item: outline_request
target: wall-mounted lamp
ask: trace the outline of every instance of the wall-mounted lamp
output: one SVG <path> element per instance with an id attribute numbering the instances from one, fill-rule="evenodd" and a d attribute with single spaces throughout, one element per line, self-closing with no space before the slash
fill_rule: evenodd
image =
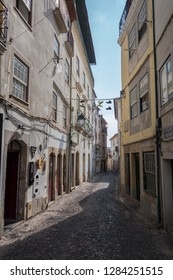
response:
<path id="1" fill-rule="evenodd" d="M 105 103 L 109 104 L 112 104 L 112 101 L 110 100 Z"/>
<path id="2" fill-rule="evenodd" d="M 107 110 L 111 110 L 113 109 L 109 106 L 109 107 L 105 109 Z"/>
<path id="3" fill-rule="evenodd" d="M 85 122 L 85 118 L 83 114 L 80 114 L 77 119 L 77 121 L 78 125 L 83 126 Z"/>

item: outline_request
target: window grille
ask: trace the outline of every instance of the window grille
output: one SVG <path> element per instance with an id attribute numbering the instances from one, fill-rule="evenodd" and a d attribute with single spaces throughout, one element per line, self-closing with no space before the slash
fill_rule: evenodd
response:
<path id="1" fill-rule="evenodd" d="M 150 193 L 155 196 L 156 196 L 156 191 L 155 174 L 155 153 L 153 152 L 144 152 L 143 155 L 143 170 L 144 186 L 144 190 Z"/>

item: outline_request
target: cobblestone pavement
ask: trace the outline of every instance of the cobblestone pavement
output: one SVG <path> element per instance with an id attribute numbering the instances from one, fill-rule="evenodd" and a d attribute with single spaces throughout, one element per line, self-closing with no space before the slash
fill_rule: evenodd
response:
<path id="1" fill-rule="evenodd" d="M 131 260 L 132 259 L 173 259 L 173 244 L 170 238 L 162 229 L 158 229 L 152 223 L 141 218 L 136 209 L 130 207 L 129 203 L 119 196 L 117 191 L 118 183 L 118 178 L 114 175 L 110 173 L 98 175 L 90 182 L 78 187 L 69 194 L 62 196 L 45 211 L 39 214 L 33 218 L 19 225 L 10 231 L 6 231 L 4 236 L 0 241 L 0 259 L 50 259 L 73 260 L 77 259 L 81 260 L 94 259 L 98 260 L 103 259 Z"/>

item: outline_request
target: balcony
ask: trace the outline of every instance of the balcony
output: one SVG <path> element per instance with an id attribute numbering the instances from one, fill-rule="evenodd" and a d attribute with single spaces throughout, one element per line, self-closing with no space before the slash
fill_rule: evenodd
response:
<path id="1" fill-rule="evenodd" d="M 65 16 L 61 10 L 61 8 L 60 7 L 56 7 L 53 12 L 55 19 L 59 28 L 60 33 L 65 33 L 67 32 L 67 28 L 65 20 Z"/>
<path id="2" fill-rule="evenodd" d="M 131 5 L 133 1 L 134 0 L 127 0 L 125 6 L 125 7 L 122 14 L 119 25 L 119 36 L 120 36 L 123 30 L 124 24 L 125 26 L 126 19 L 128 15 Z"/>
<path id="3" fill-rule="evenodd" d="M 68 30 L 67 34 L 67 38 L 65 42 L 65 45 L 70 58 L 74 56 L 74 41 L 73 36 L 70 30 L 69 32 Z"/>
<path id="4" fill-rule="evenodd" d="M 6 49 L 7 35 L 7 27 L 8 29 L 7 25 L 8 11 L 8 10 L 5 5 L 4 5 L 2 1 L 0 1 L 0 54 L 2 55 Z"/>

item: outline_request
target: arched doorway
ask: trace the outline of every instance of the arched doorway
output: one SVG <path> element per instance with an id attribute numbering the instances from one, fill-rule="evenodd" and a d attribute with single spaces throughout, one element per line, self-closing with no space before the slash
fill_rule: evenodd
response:
<path id="1" fill-rule="evenodd" d="M 76 155 L 76 178 L 75 179 L 77 187 L 79 184 L 79 152 L 77 152 Z"/>
<path id="2" fill-rule="evenodd" d="M 51 153 L 49 157 L 49 183 L 48 198 L 48 202 L 50 202 L 54 200 L 55 198 L 55 154 Z"/>
<path id="3" fill-rule="evenodd" d="M 4 215 L 5 225 L 10 223 L 14 223 L 17 221 L 24 219 L 24 215 L 25 195 L 26 173 L 27 155 L 27 146 L 21 141 L 14 140 L 9 143 L 7 153 L 6 176 L 5 187 L 4 210 Z M 22 161 L 22 166 L 21 164 Z"/>

